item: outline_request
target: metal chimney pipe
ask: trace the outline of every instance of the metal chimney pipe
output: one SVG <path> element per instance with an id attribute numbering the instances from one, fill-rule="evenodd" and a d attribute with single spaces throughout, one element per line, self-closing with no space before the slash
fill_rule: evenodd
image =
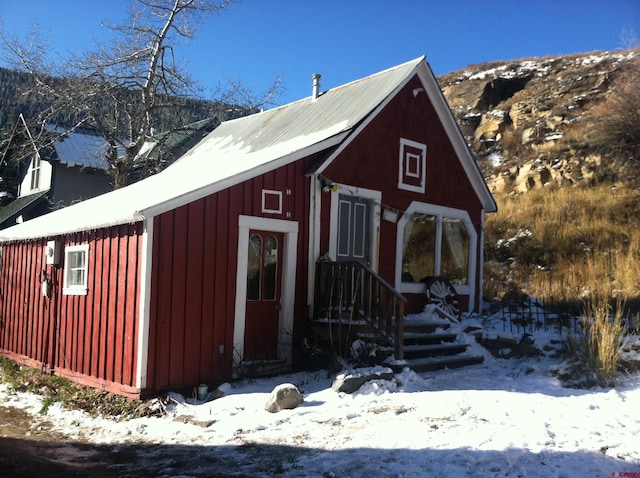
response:
<path id="1" fill-rule="evenodd" d="M 312 97 L 314 100 L 318 98 L 319 94 L 320 85 L 320 81 L 321 75 L 317 73 L 316 73 L 312 75 L 313 84 L 312 85 Z"/>

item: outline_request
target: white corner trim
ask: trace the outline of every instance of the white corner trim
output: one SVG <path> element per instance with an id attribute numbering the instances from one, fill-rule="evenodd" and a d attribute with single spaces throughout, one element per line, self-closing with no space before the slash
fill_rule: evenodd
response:
<path id="1" fill-rule="evenodd" d="M 138 338 L 136 370 L 136 387 L 140 389 L 146 388 L 147 384 L 148 351 L 149 345 L 150 315 L 152 266 L 153 236 L 153 218 L 143 221 L 143 231 L 141 244 L 140 285 L 139 295 L 140 299 L 138 316 Z"/>

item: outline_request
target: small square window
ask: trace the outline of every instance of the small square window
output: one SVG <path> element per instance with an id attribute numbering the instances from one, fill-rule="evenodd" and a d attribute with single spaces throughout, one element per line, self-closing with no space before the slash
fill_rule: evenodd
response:
<path id="1" fill-rule="evenodd" d="M 67 295 L 87 295 L 88 272 L 88 256 L 89 244 L 70 246 L 65 248 L 65 257 L 64 276 L 63 293 Z"/>

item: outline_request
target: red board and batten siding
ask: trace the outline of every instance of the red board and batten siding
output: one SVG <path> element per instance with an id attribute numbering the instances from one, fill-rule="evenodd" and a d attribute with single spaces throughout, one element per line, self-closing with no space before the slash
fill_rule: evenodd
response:
<path id="1" fill-rule="evenodd" d="M 57 238 L 61 246 L 60 266 L 46 265 L 44 253 L 47 239 L 3 244 L 3 264 L 0 279 L 2 290 L 2 302 L 0 306 L 0 349 L 3 354 L 23 362 L 50 370 L 80 383 L 106 389 L 126 396 L 137 396 L 139 391 L 136 385 L 137 331 L 139 312 L 139 275 L 141 259 L 142 223 L 116 226 L 92 232 L 73 234 Z M 86 295 L 63 295 L 64 246 L 89 243 L 88 264 L 88 289 Z M 52 283 L 51 298 L 43 297 L 41 290 L 42 270 L 46 272 Z"/>
<path id="2" fill-rule="evenodd" d="M 153 264 L 151 282 L 150 327 L 147 388 L 155 390 L 194 386 L 199 383 L 218 384 L 232 377 L 236 276 L 238 255 L 247 251 L 237 251 L 239 216 L 244 215 L 281 219 L 299 222 L 295 316 L 296 322 L 303 323 L 308 316 L 307 306 L 306 271 L 308 239 L 309 178 L 305 177 L 306 167 L 317 158 L 312 157 L 282 167 L 155 217 L 153 229 Z M 282 214 L 262 213 L 262 193 L 264 189 L 282 192 Z"/>

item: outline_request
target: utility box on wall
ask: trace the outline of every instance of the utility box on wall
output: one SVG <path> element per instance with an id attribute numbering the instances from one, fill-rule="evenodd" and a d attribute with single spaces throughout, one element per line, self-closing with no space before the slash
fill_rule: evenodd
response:
<path id="1" fill-rule="evenodd" d="M 59 241 L 52 240 L 47 242 L 47 244 L 45 248 L 46 264 L 51 265 L 60 265 L 60 245 Z"/>

